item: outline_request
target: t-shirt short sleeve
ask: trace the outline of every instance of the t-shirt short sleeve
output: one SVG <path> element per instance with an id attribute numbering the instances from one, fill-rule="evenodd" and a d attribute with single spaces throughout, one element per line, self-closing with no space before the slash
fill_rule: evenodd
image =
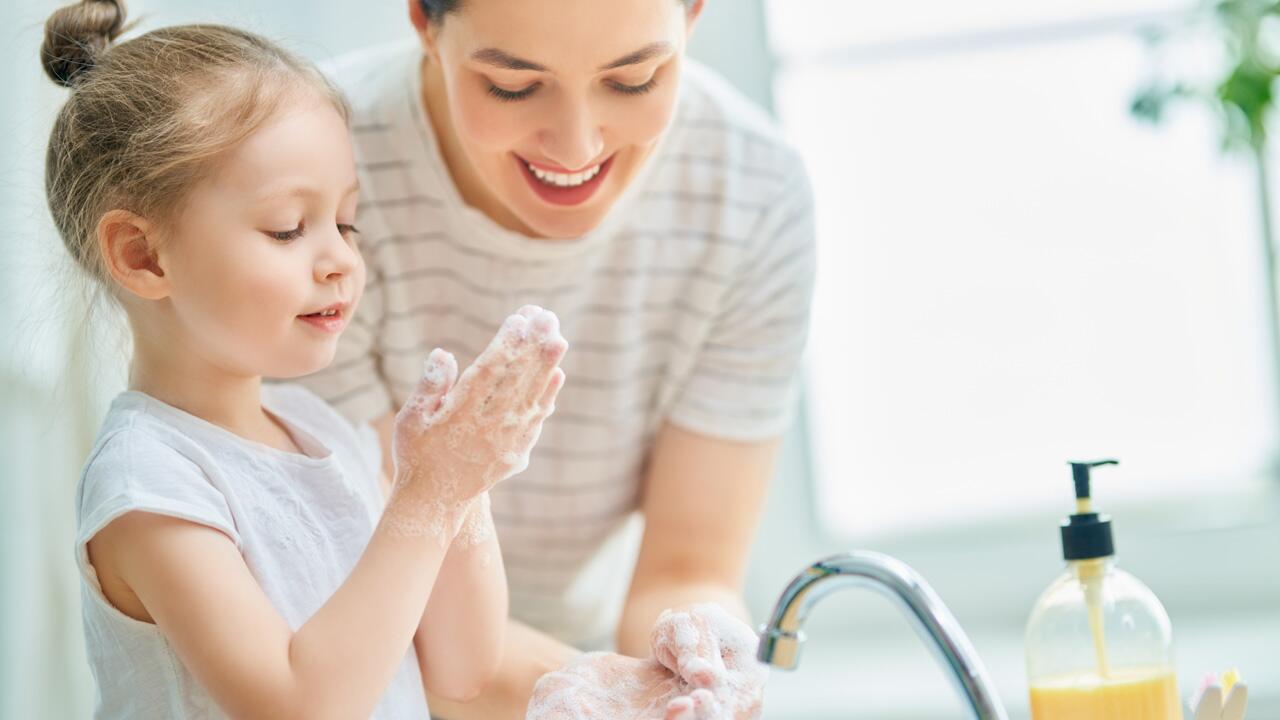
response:
<path id="1" fill-rule="evenodd" d="M 140 511 L 169 516 L 204 525 L 223 532 L 239 547 L 240 540 L 226 497 L 216 489 L 210 479 L 197 463 L 175 447 L 144 431 L 129 426 L 103 441 L 85 468 L 80 496 L 79 525 L 77 536 L 77 552 L 83 555 L 85 544 L 111 521 L 129 512 Z"/>
<path id="2" fill-rule="evenodd" d="M 675 424 L 714 437 L 747 442 L 773 438 L 785 432 L 794 414 L 799 364 L 807 338 L 815 269 L 814 211 L 811 188 L 802 164 L 797 158 L 777 200 L 769 204 L 752 239 L 751 248 L 726 293 L 690 375 L 668 418 Z"/>

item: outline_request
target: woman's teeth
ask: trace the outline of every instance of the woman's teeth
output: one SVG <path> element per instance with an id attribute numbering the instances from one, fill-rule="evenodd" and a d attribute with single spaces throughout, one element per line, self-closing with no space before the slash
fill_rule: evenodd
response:
<path id="1" fill-rule="evenodd" d="M 546 184 L 562 187 L 573 187 L 578 186 L 594 178 L 600 171 L 602 165 L 597 165 L 585 171 L 579 173 L 567 174 L 544 171 L 526 162 L 527 166 L 537 179 Z"/>

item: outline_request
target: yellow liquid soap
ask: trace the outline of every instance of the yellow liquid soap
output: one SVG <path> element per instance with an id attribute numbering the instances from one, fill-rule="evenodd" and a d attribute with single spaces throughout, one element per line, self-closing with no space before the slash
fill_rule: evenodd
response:
<path id="1" fill-rule="evenodd" d="M 1108 661 L 1102 609 L 1102 564 L 1097 561 L 1084 561 L 1075 565 L 1077 575 L 1084 585 L 1087 608 L 1097 667 L 1095 672 L 1047 678 L 1031 686 L 1031 707 L 1033 720 L 1182 720 L 1175 673 L 1169 668 L 1126 668 L 1112 672 Z"/>
<path id="2" fill-rule="evenodd" d="M 1034 720 L 1182 720 L 1175 673 L 1167 668 L 1128 668 L 1115 671 L 1106 679 L 1095 673 L 1047 678 L 1031 686 L 1030 693 L 1031 715 Z"/>

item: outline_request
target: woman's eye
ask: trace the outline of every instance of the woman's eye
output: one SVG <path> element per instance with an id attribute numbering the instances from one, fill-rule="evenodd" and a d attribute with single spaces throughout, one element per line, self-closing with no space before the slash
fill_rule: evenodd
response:
<path id="1" fill-rule="evenodd" d="M 297 239 L 303 235 L 304 229 L 304 223 L 300 222 L 297 227 L 291 230 L 283 231 L 264 231 L 268 236 L 280 242 L 290 242 Z"/>
<path id="2" fill-rule="evenodd" d="M 523 89 L 516 91 L 507 90 L 490 83 L 488 89 L 488 93 L 492 96 L 504 102 L 512 102 L 525 99 L 531 95 L 539 87 L 539 83 L 535 83 Z"/>
<path id="3" fill-rule="evenodd" d="M 352 224 L 337 223 L 337 227 L 340 233 L 344 238 L 348 238 L 352 235 L 359 235 L 359 230 Z"/>
<path id="4" fill-rule="evenodd" d="M 645 83 L 638 85 L 630 85 L 613 81 L 608 81 L 608 85 L 614 90 L 625 95 L 643 95 L 653 90 L 657 86 L 656 78 L 652 78 Z"/>

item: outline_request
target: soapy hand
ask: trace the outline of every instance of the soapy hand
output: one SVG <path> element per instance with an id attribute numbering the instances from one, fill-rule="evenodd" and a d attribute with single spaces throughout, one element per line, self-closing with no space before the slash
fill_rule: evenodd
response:
<path id="1" fill-rule="evenodd" d="M 756 660 L 758 638 L 749 627 L 716 604 L 704 603 L 680 610 L 667 610 L 658 619 L 651 635 L 651 650 L 656 661 L 677 675 L 692 688 L 707 690 L 719 704 L 721 714 L 713 717 L 737 720 L 753 720 L 759 717 L 763 701 L 763 688 L 768 676 L 767 667 Z M 691 719 L 702 715 L 688 715 Z"/>
<path id="2" fill-rule="evenodd" d="M 558 366 L 567 348 L 554 313 L 528 305 L 508 318 L 490 344 L 459 378 L 456 360 L 451 354 L 436 348 L 427 359 L 423 377 L 395 419 L 392 447 L 396 470 L 395 487 L 384 518 L 402 531 L 416 533 L 456 534 L 472 502 L 498 482 L 523 470 L 545 420 L 550 416 L 565 374 Z"/>
<path id="3" fill-rule="evenodd" d="M 679 611 L 666 610 L 655 625 L 651 638 L 654 659 L 639 660 L 609 653 L 589 653 L 538 680 L 525 720 L 754 720 L 760 716 L 767 669 L 755 660 L 756 637 L 749 628 L 717 605 L 703 604 Z"/>
<path id="4" fill-rule="evenodd" d="M 722 720 L 718 706 L 709 691 L 689 688 L 688 684 L 652 659 L 637 659 L 611 653 L 597 652 L 582 655 L 559 670 L 544 675 L 536 684 L 526 715 L 526 720 Z"/>

